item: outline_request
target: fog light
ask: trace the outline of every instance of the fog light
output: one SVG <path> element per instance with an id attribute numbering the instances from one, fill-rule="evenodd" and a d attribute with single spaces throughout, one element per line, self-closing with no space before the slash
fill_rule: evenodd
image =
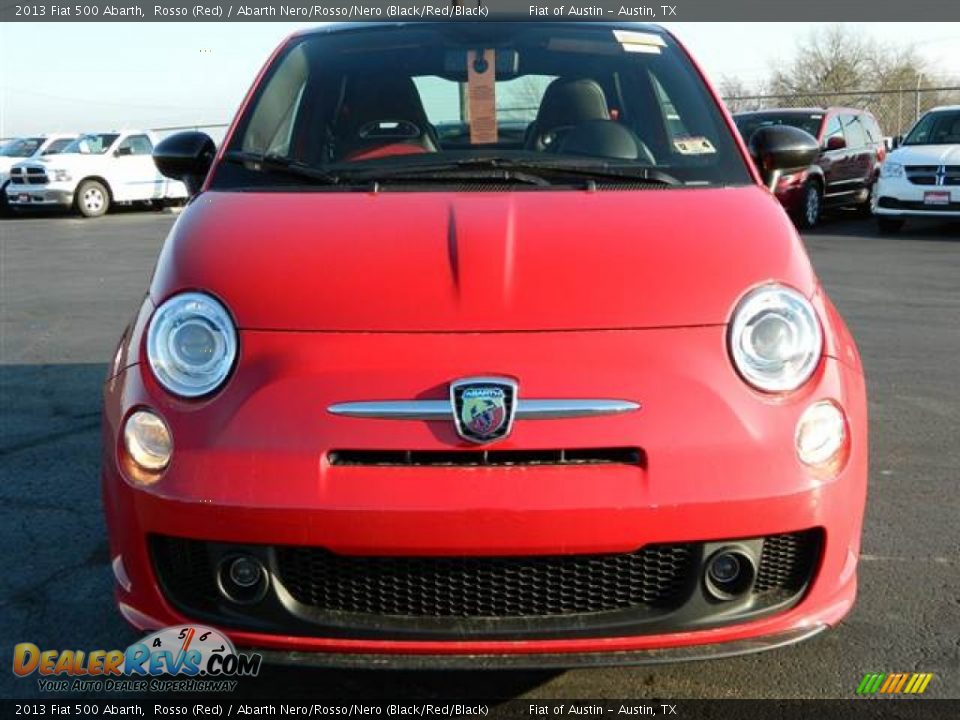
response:
<path id="1" fill-rule="evenodd" d="M 135 412 L 127 419 L 124 430 L 124 441 L 127 452 L 133 461 L 143 469 L 151 471 L 161 470 L 168 465 L 172 455 L 173 446 L 170 432 L 165 422 L 156 414 L 148 410 L 140 410 Z"/>
<path id="2" fill-rule="evenodd" d="M 269 586 L 268 572 L 262 562 L 253 556 L 242 554 L 234 554 L 223 558 L 218 564 L 217 575 L 217 581 L 221 594 L 229 601 L 238 604 L 250 604 L 260 602 L 265 596 Z"/>
<path id="3" fill-rule="evenodd" d="M 805 464 L 811 466 L 825 466 L 837 460 L 846 443 L 846 423 L 844 413 L 834 402 L 828 400 L 815 403 L 806 409 L 798 421 L 795 437 L 795 442 L 798 458 Z"/>
<path id="4" fill-rule="evenodd" d="M 739 561 L 735 555 L 728 553 L 723 553 L 714 558 L 710 565 L 708 571 L 711 578 L 715 582 L 722 584 L 730 583 L 737 578 L 741 570 Z"/>
<path id="5" fill-rule="evenodd" d="M 251 558 L 245 557 L 239 557 L 232 561 L 229 566 L 229 576 L 232 582 L 238 586 L 244 588 L 252 587 L 260 581 L 261 573 L 261 567 L 259 563 Z"/>
<path id="6" fill-rule="evenodd" d="M 747 592 L 752 586 L 756 572 L 752 558 L 745 552 L 735 548 L 725 548 L 713 554 L 708 560 L 706 566 L 705 585 L 707 590 L 716 600 L 731 600 Z"/>

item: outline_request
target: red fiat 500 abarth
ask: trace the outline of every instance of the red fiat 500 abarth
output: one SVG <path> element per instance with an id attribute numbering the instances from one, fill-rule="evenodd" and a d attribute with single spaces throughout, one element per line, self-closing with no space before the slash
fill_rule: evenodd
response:
<path id="1" fill-rule="evenodd" d="M 816 279 L 796 230 L 767 186 L 780 173 L 808 165 L 819 151 L 807 134 L 783 126 L 763 129 L 744 147 L 729 116 L 682 46 L 656 26 L 557 23 L 335 25 L 295 35 L 281 45 L 256 81 L 219 150 L 200 132 L 169 137 L 154 152 L 161 172 L 185 181 L 194 196 L 169 234 L 143 304 L 121 339 L 105 388 L 103 481 L 119 607 L 128 621 L 142 630 L 196 620 L 224 629 L 235 642 L 283 660 L 291 651 L 319 663 L 413 665 L 566 665 L 711 657 L 790 644 L 837 623 L 853 605 L 867 474 L 865 383 L 854 341 Z"/>

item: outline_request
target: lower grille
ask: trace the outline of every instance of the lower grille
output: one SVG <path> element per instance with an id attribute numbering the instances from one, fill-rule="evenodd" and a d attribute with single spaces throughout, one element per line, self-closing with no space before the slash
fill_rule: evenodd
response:
<path id="1" fill-rule="evenodd" d="M 511 450 L 426 451 L 336 450 L 328 453 L 328 461 L 334 466 L 379 466 L 454 467 L 583 465 L 608 464 L 639 466 L 643 464 L 643 454 L 638 448 L 607 448 L 599 449 L 589 448 L 585 449 Z"/>
<path id="2" fill-rule="evenodd" d="M 692 546 L 652 546 L 631 554 L 576 556 L 482 558 L 478 557 L 426 558 L 346 557 L 311 548 L 279 548 L 277 556 L 281 582 L 299 602 L 322 611 L 422 617 L 517 617 L 593 613 L 641 607 L 671 607 L 682 602 L 694 562 Z"/>
<path id="3" fill-rule="evenodd" d="M 158 577 L 169 597 L 189 599 L 190 606 L 200 609 L 209 609 L 217 603 L 217 588 L 212 565 L 206 543 L 181 538 L 156 536 L 151 539 L 151 548 L 153 560 Z"/>
<path id="4" fill-rule="evenodd" d="M 681 631 L 739 622 L 786 609 L 799 602 L 814 577 L 823 547 L 823 531 L 818 529 L 781 535 L 724 541 L 648 545 L 632 553 L 502 557 L 379 557 L 338 555 L 317 547 L 254 545 L 151 536 L 149 544 L 158 581 L 170 603 L 187 617 L 229 627 L 291 635 L 342 637 L 386 637 L 400 639 L 499 639 L 595 637 Z M 719 602 L 710 595 L 704 579 L 709 558 L 732 544 L 756 560 L 754 584 L 729 601 Z M 271 578 L 265 596 L 249 604 L 237 603 L 221 593 L 217 575 L 236 556 L 247 556 L 262 564 Z"/>
<path id="5" fill-rule="evenodd" d="M 818 530 L 767 537 L 764 541 L 753 592 L 759 594 L 771 592 L 778 592 L 791 595 L 802 589 L 812 576 L 816 562 L 819 557 L 822 540 L 822 532 Z"/>

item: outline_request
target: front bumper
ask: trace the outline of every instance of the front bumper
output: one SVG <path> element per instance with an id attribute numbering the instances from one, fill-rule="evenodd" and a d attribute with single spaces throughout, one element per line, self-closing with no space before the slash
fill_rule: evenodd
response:
<path id="1" fill-rule="evenodd" d="M 10 183 L 5 188 L 8 203 L 12 206 L 21 207 L 69 207 L 73 204 L 74 196 L 74 188 L 62 183 L 50 183 L 43 185 L 24 184 L 20 183 L 16 184 Z"/>
<path id="2" fill-rule="evenodd" d="M 919 185 L 913 184 L 905 177 L 881 177 L 878 181 L 872 199 L 872 210 L 875 215 L 895 218 L 899 217 L 960 218 L 960 187 L 954 186 Z M 950 196 L 948 204 L 931 204 L 925 201 L 925 193 L 948 192 Z"/>
<path id="3" fill-rule="evenodd" d="M 243 357 L 235 375 L 215 401 L 186 403 L 166 397 L 137 363 L 107 382 L 104 421 L 104 491 L 121 612 L 141 629 L 197 620 L 224 628 L 237 644 L 281 651 L 361 655 L 373 662 L 381 655 L 451 656 L 530 655 L 546 661 L 553 655 L 633 652 L 740 642 L 836 624 L 853 604 L 866 480 L 866 415 L 862 374 L 844 361 L 826 357 L 809 385 L 788 399 L 764 397 L 748 389 L 725 360 L 725 327 L 686 329 L 576 333 L 428 334 L 413 335 L 242 333 Z M 822 532 L 817 564 L 800 591 L 781 604 L 757 613 L 744 605 L 731 614 L 715 607 L 693 618 L 668 613 L 647 624 L 638 616 L 572 617 L 569 624 L 507 621 L 413 626 L 375 615 L 334 628 L 329 615 L 279 631 L 276 618 L 218 604 L 209 615 L 191 611 L 164 589 L 149 547 L 153 536 L 183 538 L 235 548 L 318 548 L 340 557 L 419 558 L 531 558 L 629 554 L 656 544 L 691 544 L 711 552 L 712 545 L 809 530 Z M 331 404 L 359 400 L 444 396 L 447 382 L 458 377 L 505 371 L 519 379 L 521 397 L 609 397 L 640 401 L 641 412 L 614 417 L 517 422 L 512 436 L 495 446 L 500 449 L 638 447 L 645 460 L 638 465 L 410 468 L 332 465 L 329 451 L 421 449 L 477 452 L 457 438 L 450 423 L 339 418 L 324 412 Z M 799 465 L 793 450 L 793 431 L 802 409 L 821 398 L 835 398 L 848 414 L 851 442 L 847 463 L 836 477 L 818 478 Z M 118 441 L 123 419 L 132 409 L 148 405 L 169 421 L 177 450 L 166 476 L 146 490 L 135 484 L 126 469 Z M 277 597 L 288 590 L 277 580 Z"/>

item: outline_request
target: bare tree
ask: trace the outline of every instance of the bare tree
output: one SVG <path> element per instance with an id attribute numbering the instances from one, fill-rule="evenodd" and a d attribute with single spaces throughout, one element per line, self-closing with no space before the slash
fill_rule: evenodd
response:
<path id="1" fill-rule="evenodd" d="M 731 112 L 738 112 L 753 109 L 757 102 L 752 100 L 751 96 L 757 94 L 756 91 L 748 87 L 741 79 L 724 75 L 721 78 L 718 87 L 719 92 Z"/>
<path id="2" fill-rule="evenodd" d="M 880 43 L 856 30 L 844 25 L 832 25 L 813 31 L 797 45 L 794 61 L 785 68 L 773 71 L 768 84 L 770 93 L 810 98 L 810 104 L 823 104 L 823 93 L 862 93 L 866 90 L 892 90 L 914 87 L 921 76 L 928 73 L 924 62 L 913 46 L 897 48 Z"/>

